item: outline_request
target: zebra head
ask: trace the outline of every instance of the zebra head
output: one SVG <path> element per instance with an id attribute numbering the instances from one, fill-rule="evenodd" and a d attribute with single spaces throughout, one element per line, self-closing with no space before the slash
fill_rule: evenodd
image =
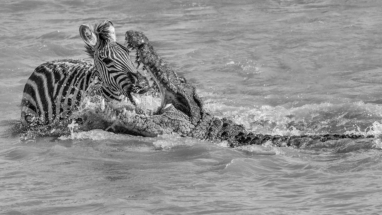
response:
<path id="1" fill-rule="evenodd" d="M 135 106 L 137 106 L 138 102 L 135 97 L 135 94 L 143 94 L 147 92 L 150 87 L 149 81 L 139 72 L 137 67 L 131 59 L 129 54 L 129 50 L 121 44 L 117 43 L 114 25 L 111 21 L 103 21 L 103 22 L 96 24 L 92 28 L 88 25 L 81 25 L 79 30 L 81 38 L 84 40 L 87 53 L 94 59 L 94 64 L 100 79 L 103 85 L 102 89 L 107 100 L 110 101 L 115 100 L 120 101 L 124 99 L 123 95 Z"/>

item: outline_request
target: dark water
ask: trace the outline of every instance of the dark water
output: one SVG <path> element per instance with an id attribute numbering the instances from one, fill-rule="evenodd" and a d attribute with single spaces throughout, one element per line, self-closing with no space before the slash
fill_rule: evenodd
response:
<path id="1" fill-rule="evenodd" d="M 144 31 L 160 54 L 181 74 L 194 84 L 205 101 L 207 110 L 218 116 L 228 117 L 258 133 L 290 135 L 294 134 L 355 133 L 380 135 L 382 131 L 382 85 L 382 1 L 331 0 L 195 1 L 178 0 L 168 1 L 83 1 L 26 1 L 2 0 L 0 10 L 2 25 L 0 29 L 0 132 L 5 135 L 0 137 L 0 213 L 7 214 L 382 214 L 382 159 L 380 139 L 336 141 L 310 149 L 276 148 L 265 146 L 256 146 L 233 149 L 225 147 L 225 143 L 214 143 L 173 136 L 142 138 L 97 131 L 79 134 L 73 139 L 54 140 L 50 138 L 39 139 L 34 142 L 23 143 L 16 137 L 9 137 L 6 131 L 19 116 L 23 86 L 35 67 L 49 60 L 69 58 L 74 59 L 86 58 L 78 31 L 79 25 L 109 19 L 116 24 L 118 41 L 123 41 L 124 32 L 131 29 Z"/>

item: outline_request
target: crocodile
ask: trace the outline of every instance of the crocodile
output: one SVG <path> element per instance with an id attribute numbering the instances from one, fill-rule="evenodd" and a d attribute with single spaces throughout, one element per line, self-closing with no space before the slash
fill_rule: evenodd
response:
<path id="1" fill-rule="evenodd" d="M 161 105 L 159 109 L 152 114 L 139 114 L 124 110 L 116 110 L 102 102 L 97 102 L 98 106 L 93 103 L 91 108 L 84 108 L 76 113 L 74 117 L 77 121 L 81 122 L 76 127 L 76 131 L 85 131 L 95 129 L 101 129 L 113 132 L 152 137 L 165 134 L 176 134 L 185 137 L 191 137 L 203 140 L 215 141 L 219 142 L 226 141 L 229 147 L 234 147 L 250 145 L 260 145 L 266 143 L 271 144 L 278 147 L 291 146 L 299 148 L 332 140 L 347 139 L 376 138 L 372 135 L 344 134 L 302 135 L 288 136 L 261 134 L 256 134 L 250 131 L 246 130 L 244 126 L 226 118 L 219 118 L 214 116 L 203 107 L 203 101 L 198 95 L 194 86 L 183 77 L 179 77 L 175 71 L 157 54 L 149 40 L 142 32 L 134 31 L 127 31 L 125 35 L 126 47 L 130 50 L 136 52 L 136 63 L 141 66 L 152 76 L 156 83 L 161 96 Z M 102 98 L 88 97 L 87 102 L 91 100 L 102 100 Z"/>
<path id="2" fill-rule="evenodd" d="M 372 135 L 344 134 L 302 135 L 288 136 L 261 134 L 256 134 L 250 131 L 246 130 L 244 126 L 226 118 L 219 118 L 208 112 L 203 106 L 203 102 L 196 92 L 196 88 L 183 77 L 179 77 L 177 73 L 157 54 L 149 40 L 141 31 L 127 31 L 125 35 L 126 49 L 136 52 L 135 63 L 142 66 L 156 83 L 156 89 L 160 98 L 160 107 L 155 107 L 152 111 L 136 112 L 122 108 L 117 109 L 105 101 L 98 92 L 97 85 L 88 89 L 78 109 L 68 118 L 52 124 L 35 129 L 28 128 L 41 135 L 63 135 L 75 132 L 87 131 L 95 129 L 100 129 L 112 132 L 149 137 L 167 134 L 177 135 L 211 141 L 220 142 L 225 141 L 230 147 L 269 144 L 280 147 L 290 146 L 300 148 L 332 140 L 347 139 L 376 138 Z M 91 37 L 84 43 L 91 44 Z M 138 95 L 139 99 L 143 100 L 142 95 Z"/>

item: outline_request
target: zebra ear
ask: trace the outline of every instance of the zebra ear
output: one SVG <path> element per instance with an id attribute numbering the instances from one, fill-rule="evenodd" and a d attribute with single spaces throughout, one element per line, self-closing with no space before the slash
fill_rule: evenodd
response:
<path id="1" fill-rule="evenodd" d="M 93 48 L 94 48 L 97 42 L 97 38 L 93 31 L 91 29 L 88 25 L 81 25 L 79 28 L 79 32 L 81 37 L 87 45 L 88 45 Z"/>
<path id="2" fill-rule="evenodd" d="M 79 32 L 81 37 L 85 43 L 85 48 L 86 53 L 92 58 L 94 58 L 95 46 L 97 42 L 97 37 L 88 25 L 81 25 L 79 28 Z"/>

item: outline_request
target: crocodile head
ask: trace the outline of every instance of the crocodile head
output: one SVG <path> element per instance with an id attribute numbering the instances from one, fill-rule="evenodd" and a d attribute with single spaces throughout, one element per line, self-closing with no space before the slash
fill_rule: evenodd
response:
<path id="1" fill-rule="evenodd" d="M 136 51 L 136 58 L 137 64 L 143 64 L 145 69 L 152 76 L 160 90 L 162 97 L 162 108 L 170 105 L 174 106 L 178 110 L 189 116 L 192 124 L 196 125 L 202 117 L 203 112 L 202 101 L 195 91 L 195 87 L 191 84 L 187 83 L 186 79 L 178 76 L 175 71 L 170 68 L 157 54 L 146 36 L 142 32 L 132 31 L 126 31 L 125 38 L 127 48 Z"/>

